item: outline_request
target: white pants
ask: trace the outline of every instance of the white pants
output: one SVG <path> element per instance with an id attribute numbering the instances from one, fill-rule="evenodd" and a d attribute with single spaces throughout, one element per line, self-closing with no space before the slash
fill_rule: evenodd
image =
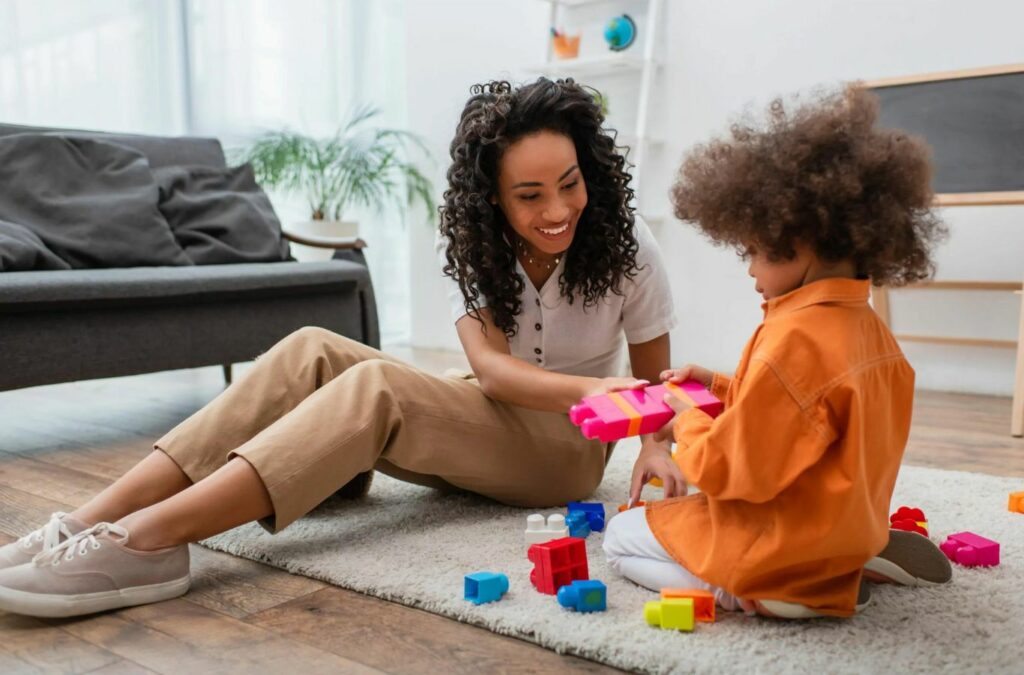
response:
<path id="1" fill-rule="evenodd" d="M 647 522 L 644 508 L 638 507 L 618 514 L 609 521 L 603 542 L 603 548 L 609 564 L 615 571 L 639 585 L 658 592 L 663 588 L 686 588 L 706 590 L 714 594 L 717 604 L 724 609 L 732 611 L 740 609 L 739 601 L 735 596 L 696 577 L 669 555 L 656 539 Z"/>

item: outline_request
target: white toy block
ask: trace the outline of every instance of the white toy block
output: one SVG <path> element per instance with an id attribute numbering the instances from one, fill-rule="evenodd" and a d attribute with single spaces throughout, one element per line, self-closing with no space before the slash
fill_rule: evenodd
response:
<path id="1" fill-rule="evenodd" d="M 563 514 L 551 514 L 546 521 L 542 514 L 532 514 L 527 517 L 527 528 L 525 532 L 525 541 L 527 547 L 555 539 L 569 536 L 569 530 Z"/>

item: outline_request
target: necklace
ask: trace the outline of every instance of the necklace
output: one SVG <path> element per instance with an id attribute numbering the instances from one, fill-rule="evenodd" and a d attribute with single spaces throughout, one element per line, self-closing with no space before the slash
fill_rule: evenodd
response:
<path id="1" fill-rule="evenodd" d="M 520 238 L 517 242 L 521 253 L 531 265 L 549 271 L 553 269 L 560 263 L 562 256 L 560 255 L 555 256 L 552 263 L 545 263 L 534 259 L 523 241 Z"/>

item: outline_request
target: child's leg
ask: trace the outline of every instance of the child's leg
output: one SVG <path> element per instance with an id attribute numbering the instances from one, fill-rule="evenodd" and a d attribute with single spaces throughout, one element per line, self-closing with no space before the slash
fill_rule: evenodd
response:
<path id="1" fill-rule="evenodd" d="M 637 584 L 658 592 L 663 588 L 688 588 L 706 590 L 714 593 L 718 605 L 727 610 L 740 610 L 740 602 L 735 596 L 696 577 L 671 557 L 659 543 L 648 526 L 644 508 L 634 508 L 619 514 L 610 520 L 604 538 L 603 547 L 607 560 L 615 571 Z"/>

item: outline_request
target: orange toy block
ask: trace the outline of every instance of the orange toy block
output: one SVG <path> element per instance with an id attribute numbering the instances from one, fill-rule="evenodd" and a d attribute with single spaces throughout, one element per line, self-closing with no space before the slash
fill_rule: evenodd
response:
<path id="1" fill-rule="evenodd" d="M 642 507 L 646 506 L 646 502 L 643 500 L 639 500 L 630 507 L 628 503 L 619 505 L 618 512 L 623 512 L 631 508 L 635 508 Z"/>
<path id="2" fill-rule="evenodd" d="M 1009 505 L 1008 507 L 1009 511 L 1024 514 L 1024 491 L 1017 492 L 1009 494 Z"/>
<path id="3" fill-rule="evenodd" d="M 662 600 L 673 598 L 680 599 L 690 599 L 693 601 L 694 614 L 694 619 L 699 622 L 715 622 L 715 599 L 713 593 L 705 590 L 697 589 L 684 589 L 664 588 L 660 591 Z"/>

